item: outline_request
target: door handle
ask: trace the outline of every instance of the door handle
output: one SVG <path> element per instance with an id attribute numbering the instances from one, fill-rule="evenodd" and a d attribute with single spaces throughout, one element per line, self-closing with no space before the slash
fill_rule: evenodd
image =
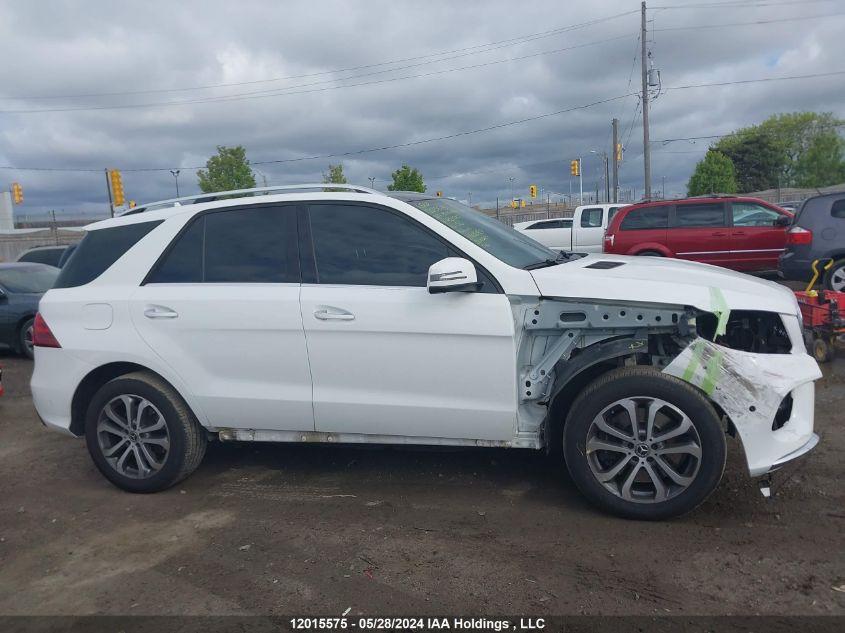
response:
<path id="1" fill-rule="evenodd" d="M 723 232 L 715 232 L 711 234 L 714 237 L 720 237 L 727 236 L 727 233 Z"/>
<path id="2" fill-rule="evenodd" d="M 326 321 L 329 320 L 350 321 L 355 319 L 355 317 L 352 313 L 342 309 L 333 307 L 319 307 L 314 313 L 315 318 Z"/>
<path id="3" fill-rule="evenodd" d="M 172 319 L 178 317 L 178 313 L 175 311 L 165 306 L 155 305 L 148 305 L 144 311 L 144 316 L 151 319 Z"/>

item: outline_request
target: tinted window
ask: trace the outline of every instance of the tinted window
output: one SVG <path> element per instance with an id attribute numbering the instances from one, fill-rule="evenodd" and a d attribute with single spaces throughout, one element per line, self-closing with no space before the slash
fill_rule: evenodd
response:
<path id="1" fill-rule="evenodd" d="M 546 221 L 538 222 L 526 228 L 531 230 L 544 229 L 550 229 L 571 228 L 571 220 L 552 220 L 550 221 Z"/>
<path id="2" fill-rule="evenodd" d="M 162 222 L 153 221 L 118 226 L 91 231 L 87 233 L 61 271 L 54 286 L 56 288 L 64 288 L 80 286 L 89 283 L 101 275 L 125 253 L 152 230 Z"/>
<path id="3" fill-rule="evenodd" d="M 298 283 L 299 277 L 295 251 L 295 216 L 293 208 L 273 207 L 261 207 L 213 212 L 195 218 L 186 231 L 182 233 L 150 276 L 146 283 Z"/>
<path id="4" fill-rule="evenodd" d="M 620 230 L 635 230 L 658 229 L 664 229 L 668 227 L 668 218 L 669 206 L 658 206 L 654 207 L 647 207 L 630 210 L 623 219 L 620 226 Z"/>
<path id="5" fill-rule="evenodd" d="M 674 227 L 714 227 L 725 226 L 724 209 L 724 205 L 720 203 L 697 203 L 693 204 L 680 204 L 676 206 Z"/>
<path id="6" fill-rule="evenodd" d="M 582 213 L 580 225 L 585 228 L 597 228 L 602 226 L 602 214 L 603 212 L 601 208 L 590 208 L 588 209 L 584 209 Z"/>
<path id="7" fill-rule="evenodd" d="M 0 268 L 0 286 L 11 293 L 44 293 L 53 286 L 59 272 L 56 268 L 44 265 Z"/>
<path id="8" fill-rule="evenodd" d="M 426 286 L 428 268 L 434 263 L 452 254 L 446 244 L 411 221 L 387 210 L 364 206 L 332 204 L 310 206 L 310 224 L 319 283 L 330 284 L 394 286 Z"/>
<path id="9" fill-rule="evenodd" d="M 845 219 L 845 199 L 841 199 L 833 202 L 831 209 L 831 216 L 835 218 Z"/>
<path id="10" fill-rule="evenodd" d="M 512 228 L 495 219 L 455 201 L 443 197 L 437 198 L 410 200 L 410 204 L 451 229 L 500 260 L 511 266 L 520 268 L 541 263 L 548 259 L 554 259 L 558 254 Z"/>
<path id="11" fill-rule="evenodd" d="M 608 217 L 608 223 L 612 220 L 621 207 L 611 207 L 609 208 Z"/>
<path id="12" fill-rule="evenodd" d="M 739 227 L 769 227 L 774 226 L 777 220 L 782 217 L 780 213 L 756 203 L 740 202 L 733 202 L 732 207 L 733 225 Z"/>
<path id="13" fill-rule="evenodd" d="M 31 250 L 21 255 L 18 259 L 19 262 L 41 263 L 56 267 L 57 268 L 62 252 L 66 249 L 62 248 L 50 248 Z"/>

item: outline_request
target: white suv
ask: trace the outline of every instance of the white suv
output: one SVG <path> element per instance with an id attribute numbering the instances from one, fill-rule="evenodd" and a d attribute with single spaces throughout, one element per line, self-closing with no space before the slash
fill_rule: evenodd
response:
<path id="1" fill-rule="evenodd" d="M 705 265 L 666 259 L 597 255 L 580 256 L 551 251 L 493 219 L 449 199 L 417 194 L 387 194 L 351 185 L 306 185 L 228 193 L 216 200 L 189 200 L 93 224 L 44 299 L 34 326 L 35 367 L 31 385 L 36 407 L 45 425 L 85 439 L 96 466 L 115 485 L 133 492 L 159 491 L 183 479 L 200 464 L 208 440 L 404 444 L 526 448 L 562 453 L 575 483 L 592 502 L 618 515 L 652 520 L 684 513 L 704 500 L 721 479 L 726 457 L 725 432 L 739 435 L 751 476 L 761 476 L 811 449 L 819 439 L 813 432 L 814 381 L 821 376 L 815 361 L 805 353 L 795 297 L 777 284 Z"/>

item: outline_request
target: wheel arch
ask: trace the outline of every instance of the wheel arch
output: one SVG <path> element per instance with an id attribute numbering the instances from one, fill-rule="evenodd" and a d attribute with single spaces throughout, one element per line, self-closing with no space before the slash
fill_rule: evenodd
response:
<path id="1" fill-rule="evenodd" d="M 641 253 L 651 251 L 660 253 L 665 257 L 675 257 L 674 253 L 667 247 L 663 244 L 655 242 L 645 242 L 637 244 L 627 251 L 626 255 L 630 255 L 635 256 Z"/>
<path id="2" fill-rule="evenodd" d="M 137 372 L 147 372 L 165 383 L 185 400 L 179 389 L 163 376 L 150 368 L 134 362 L 119 361 L 105 364 L 98 367 L 89 372 L 78 384 L 73 396 L 71 404 L 71 420 L 69 430 L 75 435 L 80 436 L 85 434 L 85 417 L 89 403 L 96 392 L 104 385 L 110 381 L 121 376 Z M 190 407 L 186 400 L 186 406 Z"/>

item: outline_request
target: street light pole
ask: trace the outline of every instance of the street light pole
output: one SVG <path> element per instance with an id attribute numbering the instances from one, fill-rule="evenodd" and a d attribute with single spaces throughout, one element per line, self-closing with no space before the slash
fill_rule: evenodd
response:
<path id="1" fill-rule="evenodd" d="M 374 185 L 375 177 L 369 177 L 368 179 L 370 182 L 371 188 L 375 189 L 374 188 Z"/>
<path id="2" fill-rule="evenodd" d="M 180 170 L 178 169 L 174 169 L 176 170 L 170 170 L 170 173 L 174 176 L 176 185 L 176 197 L 178 198 L 180 197 L 178 181 L 178 178 L 180 174 Z"/>
<path id="3" fill-rule="evenodd" d="M 511 202 L 513 202 L 514 198 L 514 191 L 513 186 L 514 178 L 509 176 L 511 195 Z"/>

